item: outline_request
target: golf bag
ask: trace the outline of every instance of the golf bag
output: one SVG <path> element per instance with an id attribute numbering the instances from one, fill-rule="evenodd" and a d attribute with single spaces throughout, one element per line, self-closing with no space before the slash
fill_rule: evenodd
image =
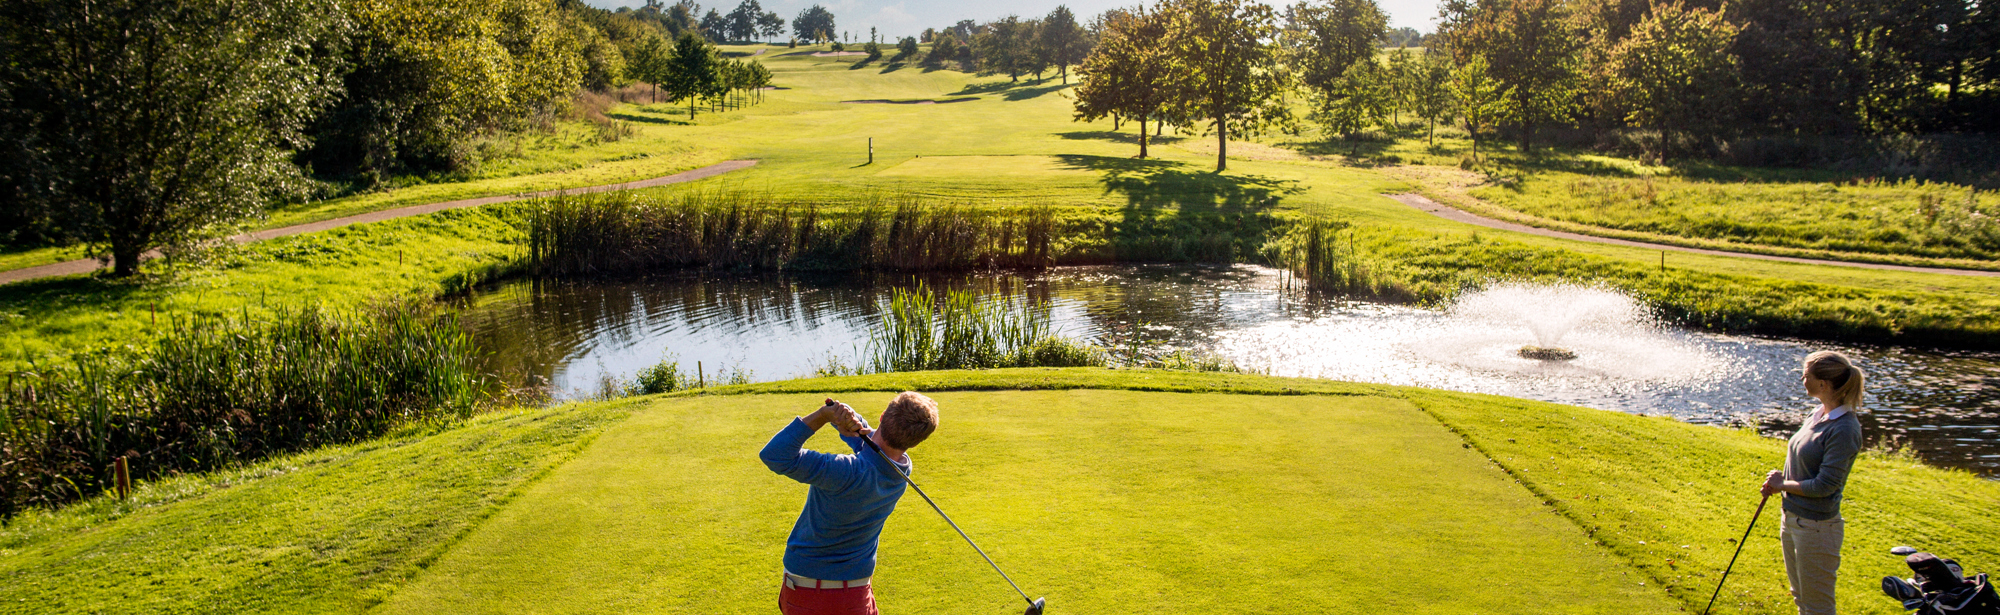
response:
<path id="1" fill-rule="evenodd" d="M 1912 578 L 1883 577 L 1882 587 L 1885 594 L 1902 602 L 1905 609 L 1915 611 L 1916 615 L 2000 615 L 2000 597 L 1989 582 L 1986 574 L 1979 574 L 1969 580 L 1965 578 L 1962 568 L 1953 560 L 1939 558 L 1929 553 L 1916 553 L 1905 559 L 1906 563 L 1913 571 Z"/>

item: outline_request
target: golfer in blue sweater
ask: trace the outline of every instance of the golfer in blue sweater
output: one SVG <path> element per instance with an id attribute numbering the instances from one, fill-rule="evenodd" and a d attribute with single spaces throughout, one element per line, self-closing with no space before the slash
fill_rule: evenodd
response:
<path id="1" fill-rule="evenodd" d="M 885 522 L 906 489 L 903 474 L 913 469 L 906 451 L 931 435 L 939 424 L 936 403 L 920 393 L 903 392 L 893 400 L 879 417 L 880 430 L 869 430 L 866 421 L 850 407 L 828 398 L 826 405 L 804 417 L 795 418 L 764 447 L 759 456 L 772 471 L 810 486 L 806 503 L 788 539 L 783 560 L 784 572 L 779 604 L 782 615 L 877 615 L 871 587 L 879 536 Z M 843 440 L 854 450 L 854 454 L 836 455 L 800 449 L 810 437 L 827 424 L 833 424 Z M 868 450 L 862 438 L 872 440 L 884 455 Z"/>

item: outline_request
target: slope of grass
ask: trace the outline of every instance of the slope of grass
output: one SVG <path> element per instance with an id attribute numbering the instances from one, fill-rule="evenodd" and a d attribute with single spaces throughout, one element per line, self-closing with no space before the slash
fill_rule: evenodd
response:
<path id="1" fill-rule="evenodd" d="M 0 528 L 0 613 L 306 613 L 359 612 L 384 599 L 508 501 L 516 492 L 572 457 L 604 427 L 625 416 L 629 404 L 599 404 L 490 414 L 447 429 L 394 436 L 364 444 L 323 449 L 211 475 L 181 477 L 139 486 L 130 502 L 101 498 L 54 513 L 29 513 Z"/>
<path id="2" fill-rule="evenodd" d="M 103 500 L 15 520 L 0 535 L 0 612 L 736 612 L 768 609 L 785 537 L 805 489 L 762 468 L 755 450 L 787 420 L 831 394 L 872 413 L 898 389 L 932 391 L 945 409 L 942 430 L 914 453 L 920 482 L 1032 593 L 1049 596 L 1055 612 L 1581 612 L 1634 613 L 1700 610 L 1756 503 L 1755 484 L 1782 459 L 1782 443 L 1743 432 L 1545 403 L 1446 392 L 1246 375 L 1099 369 L 1015 369 L 891 374 L 749 385 L 485 417 L 447 430 L 316 452 L 233 472 L 146 484 L 133 506 Z M 1901 567 L 1886 546 L 1911 543 L 1987 571 L 2000 564 L 2000 529 L 1989 519 L 2000 484 L 1871 452 L 1858 464 L 1846 503 L 1848 545 L 1840 589 L 1843 613 L 1901 613 L 1874 591 L 1875 580 Z M 1010 592 L 919 500 L 905 501 L 885 532 L 878 589 L 885 608 L 918 612 L 986 612 L 1009 608 Z M 1739 561 L 1718 613 L 1787 613 L 1774 503 Z M 810 447 L 838 450 L 824 433 Z"/>

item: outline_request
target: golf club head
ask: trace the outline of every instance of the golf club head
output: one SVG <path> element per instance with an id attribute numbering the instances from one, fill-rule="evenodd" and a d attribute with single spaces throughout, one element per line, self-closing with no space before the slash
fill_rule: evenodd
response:
<path id="1" fill-rule="evenodd" d="M 1910 546 L 1895 546 L 1890 551 L 1891 554 L 1901 556 L 1907 556 L 1918 552 L 1918 550 Z"/>
<path id="2" fill-rule="evenodd" d="M 1045 597 L 1041 598 L 1038 598 L 1032 602 L 1030 607 L 1025 611 L 1024 615 L 1042 615 L 1045 607 Z"/>

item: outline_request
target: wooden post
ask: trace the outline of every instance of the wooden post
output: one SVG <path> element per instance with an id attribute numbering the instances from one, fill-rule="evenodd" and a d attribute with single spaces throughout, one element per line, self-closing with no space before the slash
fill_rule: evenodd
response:
<path id="1" fill-rule="evenodd" d="M 128 462 L 126 456 L 120 456 L 115 459 L 115 471 L 116 493 L 118 498 L 122 500 L 129 498 L 130 490 L 130 479 Z"/>
<path id="2" fill-rule="evenodd" d="M 1666 255 L 1666 251 L 1662 250 L 1660 254 L 1660 269 L 1664 272 L 1666 269 L 1665 261 Z"/>
<path id="3" fill-rule="evenodd" d="M 702 367 L 702 363 L 698 360 L 697 364 L 698 388 L 705 388 L 705 374 Z"/>
<path id="4" fill-rule="evenodd" d="M 868 164 L 872 164 L 874 160 L 874 155 L 873 140 L 871 136 L 868 140 Z"/>

